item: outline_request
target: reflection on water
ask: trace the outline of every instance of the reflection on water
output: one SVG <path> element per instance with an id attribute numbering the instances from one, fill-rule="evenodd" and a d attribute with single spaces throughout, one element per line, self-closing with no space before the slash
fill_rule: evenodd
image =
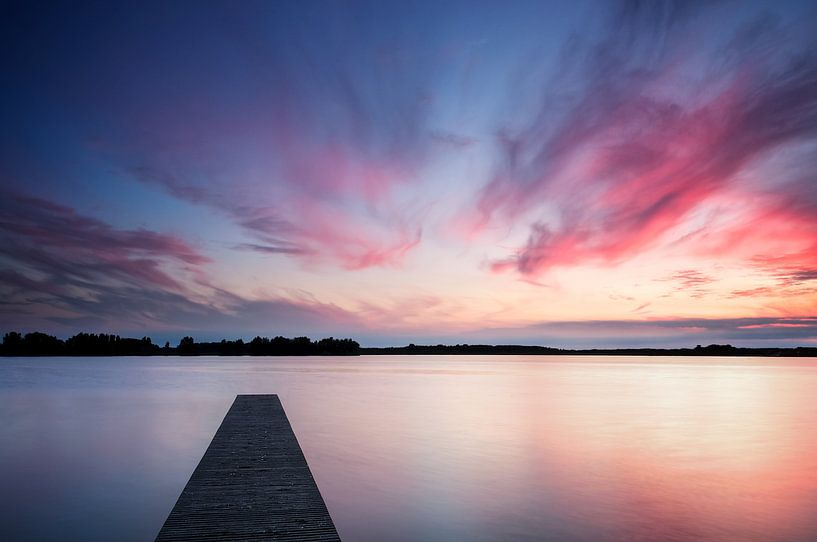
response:
<path id="1" fill-rule="evenodd" d="M 163 358 L 1 359 L 0 370 L 0 540 L 152 540 L 237 393 L 279 393 L 341 536 L 346 542 L 385 540 L 496 540 L 613 541 L 624 540 L 817 541 L 817 360 L 695 358 L 656 358 L 396 357 L 346 358 Z"/>

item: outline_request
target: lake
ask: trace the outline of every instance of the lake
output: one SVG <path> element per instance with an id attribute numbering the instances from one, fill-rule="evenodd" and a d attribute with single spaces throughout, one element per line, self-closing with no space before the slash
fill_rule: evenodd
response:
<path id="1" fill-rule="evenodd" d="M 345 358 L 0 358 L 0 540 L 152 541 L 238 393 L 278 393 L 343 541 L 551 540 L 556 541 L 817 541 L 817 359 L 469 356 L 367 356 Z"/>

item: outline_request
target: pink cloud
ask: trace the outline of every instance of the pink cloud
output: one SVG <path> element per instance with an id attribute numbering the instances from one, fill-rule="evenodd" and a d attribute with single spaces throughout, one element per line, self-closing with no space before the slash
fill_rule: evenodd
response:
<path id="1" fill-rule="evenodd" d="M 789 144 L 813 141 L 817 130 L 817 61 L 811 53 L 807 61 L 795 62 L 782 47 L 775 55 L 757 56 L 753 40 L 730 42 L 733 65 L 721 67 L 710 79 L 690 85 L 688 68 L 692 62 L 695 71 L 711 69 L 700 60 L 683 58 L 691 35 L 681 31 L 692 22 L 649 18 L 640 12 L 620 24 L 649 26 L 632 35 L 615 28 L 599 42 L 569 56 L 571 65 L 564 65 L 531 125 L 514 132 L 503 131 L 499 144 L 504 157 L 492 180 L 482 189 L 473 216 L 472 224 L 511 223 L 535 215 L 544 204 L 555 209 L 556 217 L 534 221 L 526 244 L 492 266 L 493 271 L 515 270 L 524 275 L 536 275 L 556 266 L 570 266 L 584 263 L 615 264 L 666 242 L 664 237 L 686 223 L 696 209 L 727 190 L 752 191 L 756 188 L 742 185 L 739 176 L 759 160 Z M 790 216 L 779 213 L 775 220 L 790 220 L 792 225 L 809 224 L 797 234 L 817 244 L 814 219 L 793 211 Z M 776 262 L 800 265 L 811 261 L 808 250 Z M 625 40 L 626 35 L 654 36 L 655 42 Z M 783 185 L 788 205 L 796 203 L 791 187 Z M 581 88 L 572 95 L 560 96 L 561 86 Z M 765 223 L 752 224 L 762 229 Z"/>
<path id="2" fill-rule="evenodd" d="M 794 323 L 777 322 L 773 323 L 755 324 L 752 325 L 738 326 L 737 329 L 762 329 L 785 328 L 808 328 L 813 327 L 809 324 L 801 323 Z"/>
<path id="3" fill-rule="evenodd" d="M 100 220 L 83 215 L 68 207 L 40 199 L 6 192 L 0 200 L 0 292 L 4 301 L 0 306 L 0 325 L 10 329 L 58 329 L 68 333 L 90 329 L 119 331 L 128 329 L 228 333 L 283 333 L 298 334 L 308 330 L 318 333 L 345 333 L 366 328 L 366 324 L 353 314 L 331 303 L 322 303 L 306 296 L 247 299 L 213 285 L 206 271 L 210 259 L 179 237 L 143 229 L 133 230 L 118 229 Z"/>
<path id="4" fill-rule="evenodd" d="M 205 89 L 200 101 L 213 100 L 212 106 L 204 107 L 186 93 L 161 96 L 162 109 L 152 100 L 113 104 L 118 119 L 126 115 L 125 129 L 107 143 L 107 150 L 135 179 L 158 186 L 176 197 L 214 209 L 241 227 L 248 238 L 235 243 L 242 248 L 299 259 L 309 264 L 328 264 L 348 269 L 397 265 L 420 241 L 421 223 L 407 211 L 399 192 L 411 184 L 439 140 L 427 126 L 431 102 L 427 68 L 412 58 L 385 64 L 378 62 L 374 49 L 347 43 L 352 48 L 320 46 L 321 39 L 306 40 L 295 32 L 285 61 L 264 36 L 242 37 L 241 43 L 249 46 L 245 54 L 261 54 L 271 73 L 247 73 L 242 81 L 252 92 L 234 103 L 232 91 L 210 96 Z M 467 140 L 452 138 L 452 143 L 467 145 Z"/>
<path id="5" fill-rule="evenodd" d="M 188 186 L 187 182 L 175 177 L 168 177 L 143 168 L 139 173 L 142 179 L 159 183 L 178 197 L 212 207 L 236 222 L 254 242 L 242 243 L 237 247 L 271 255 L 286 255 L 298 258 L 310 264 L 330 263 L 348 269 L 396 265 L 421 241 L 420 226 L 402 213 L 388 197 L 393 185 L 407 182 L 408 175 L 399 170 L 376 164 L 368 164 L 336 150 L 327 155 L 319 155 L 312 157 L 291 155 L 283 177 L 268 190 L 261 184 L 246 181 L 233 187 L 223 177 L 206 186 Z M 264 174 L 274 175 L 274 169 Z"/>
<path id="6" fill-rule="evenodd" d="M 100 275 L 139 285 L 155 285 L 168 288 L 180 288 L 180 284 L 165 268 L 165 264 L 175 264 L 193 270 L 210 260 L 180 238 L 144 229 L 130 230 L 116 229 L 101 221 L 81 215 L 71 208 L 43 200 L 12 193 L 3 193 L 3 217 L 0 221 L 0 230 L 4 239 L 3 253 L 10 259 L 20 261 L 19 270 L 31 266 L 42 266 L 60 275 L 91 283 Z"/>

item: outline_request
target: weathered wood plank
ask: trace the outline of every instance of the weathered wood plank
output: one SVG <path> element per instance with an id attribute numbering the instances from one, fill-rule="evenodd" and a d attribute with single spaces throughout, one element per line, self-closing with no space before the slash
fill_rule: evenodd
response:
<path id="1" fill-rule="evenodd" d="M 238 395 L 158 535 L 156 542 L 187 541 L 340 541 L 339 537 L 277 395 Z"/>

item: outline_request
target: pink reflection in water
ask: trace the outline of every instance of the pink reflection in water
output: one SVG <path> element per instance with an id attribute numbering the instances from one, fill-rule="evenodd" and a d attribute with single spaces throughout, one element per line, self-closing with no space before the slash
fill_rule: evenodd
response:
<path id="1" fill-rule="evenodd" d="M 366 357 L 350 359 L 173 358 L 6 361 L 0 369 L 0 415 L 11 422 L 0 425 L 0 478 L 16 490 L 3 490 L 2 525 L 17 540 L 43 539 L 67 530 L 86 540 L 140 540 L 155 535 L 236 393 L 279 393 L 341 535 L 346 542 L 384 540 L 512 540 L 607 541 L 632 540 L 799 541 L 817 538 L 817 360 L 764 360 L 649 358 Z"/>
<path id="2" fill-rule="evenodd" d="M 396 539 L 547 540 L 805 540 L 817 538 L 817 408 L 811 389 L 817 382 L 815 368 L 799 366 L 777 367 L 766 363 L 687 365 L 675 361 L 637 363 L 481 361 L 427 360 L 426 372 L 416 373 L 417 366 L 395 364 L 393 380 L 383 384 L 381 395 L 353 394 L 335 409 L 347 413 L 337 421 L 343 430 L 327 432 L 327 442 L 314 444 L 319 481 L 343 531 L 356 540 Z M 311 419 L 320 417 L 306 405 Z"/>

